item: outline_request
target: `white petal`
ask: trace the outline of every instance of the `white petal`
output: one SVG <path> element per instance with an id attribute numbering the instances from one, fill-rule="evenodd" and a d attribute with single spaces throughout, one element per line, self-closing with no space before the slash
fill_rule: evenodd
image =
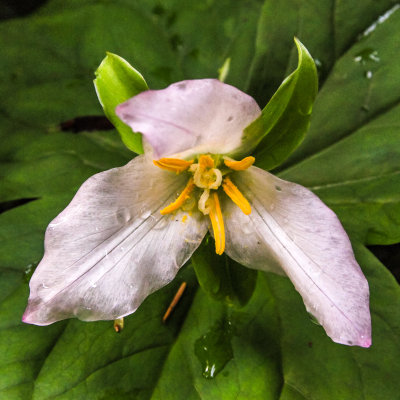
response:
<path id="1" fill-rule="evenodd" d="M 231 152 L 240 145 L 243 129 L 259 116 L 261 111 L 254 99 L 237 89 L 214 79 L 204 79 L 200 80 L 189 80 L 176 83 L 162 90 L 150 90 L 139 94 L 117 107 L 116 112 L 118 116 L 136 132 L 141 132 L 153 149 L 155 158 L 170 156 L 186 158 L 194 154 L 205 153 L 225 154 Z"/>
<path id="2" fill-rule="evenodd" d="M 68 207 L 50 223 L 46 231 L 44 256 L 31 279 L 29 304 L 23 318 L 25 322 L 41 325 L 46 325 L 59 320 L 75 316 L 83 320 L 115 319 L 134 312 L 146 296 L 170 282 L 199 245 L 207 230 L 207 222 L 199 215 L 189 216 L 182 222 L 184 212 L 162 216 L 159 211 L 174 200 L 185 184 L 185 177 L 161 170 L 149 163 L 144 156 L 139 156 L 122 168 L 117 168 L 94 175 L 83 184 Z"/>
<path id="3" fill-rule="evenodd" d="M 226 224 L 227 235 L 226 248 L 228 255 L 247 266 L 263 270 L 270 270 L 269 260 L 272 258 L 278 262 L 303 298 L 307 310 L 315 316 L 332 339 L 338 343 L 368 347 L 371 343 L 371 325 L 369 307 L 369 291 L 368 284 L 354 257 L 350 242 L 336 215 L 309 190 L 299 185 L 281 180 L 258 168 L 252 167 L 245 172 L 237 173 L 233 176 L 234 181 L 251 203 L 252 213 L 247 217 L 234 205 L 227 200 L 224 205 L 227 213 Z M 269 262 L 262 264 L 262 252 Z M 248 234 L 244 242 L 247 248 L 243 248 L 243 235 Z"/>

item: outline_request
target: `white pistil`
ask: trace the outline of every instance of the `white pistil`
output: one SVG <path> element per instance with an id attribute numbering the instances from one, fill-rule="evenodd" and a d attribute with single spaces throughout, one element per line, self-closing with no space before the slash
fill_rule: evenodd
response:
<path id="1" fill-rule="evenodd" d="M 207 171 L 202 171 L 198 164 L 192 164 L 189 171 L 193 172 L 193 177 L 195 185 L 200 188 L 205 189 L 218 189 L 222 182 L 222 174 L 220 170 L 216 168 L 213 168 Z"/>
<path id="2" fill-rule="evenodd" d="M 209 189 L 205 189 L 199 199 L 198 204 L 198 208 L 204 215 L 208 215 L 210 211 L 210 207 L 208 207 L 207 208 L 206 203 L 209 197 L 210 192 Z"/>
<path id="3" fill-rule="evenodd" d="M 222 182 L 222 174 L 220 170 L 214 168 L 212 170 L 214 174 L 216 179 L 215 179 L 214 183 L 213 183 L 207 187 L 210 189 L 218 189 Z"/>

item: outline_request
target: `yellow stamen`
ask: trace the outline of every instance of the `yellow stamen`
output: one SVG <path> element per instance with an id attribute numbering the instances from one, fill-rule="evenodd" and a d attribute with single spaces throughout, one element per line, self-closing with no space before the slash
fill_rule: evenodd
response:
<path id="1" fill-rule="evenodd" d="M 184 292 L 187 285 L 186 282 L 183 282 L 180 286 L 178 290 L 164 315 L 162 319 L 162 322 L 165 323 L 169 317 L 171 313 L 178 303 Z"/>
<path id="2" fill-rule="evenodd" d="M 114 321 L 114 328 L 115 332 L 119 333 L 123 330 L 124 326 L 124 318 L 119 318 L 115 320 Z"/>
<path id="3" fill-rule="evenodd" d="M 193 178 L 190 178 L 186 186 L 182 192 L 176 200 L 172 203 L 160 211 L 161 215 L 165 215 L 179 209 L 190 196 L 191 191 L 192 192 L 195 185 L 194 184 Z"/>
<path id="4" fill-rule="evenodd" d="M 224 223 L 218 196 L 216 192 L 215 192 L 210 196 L 213 204 L 210 209 L 209 215 L 210 217 L 214 235 L 216 251 L 217 255 L 222 255 L 225 249 L 225 234 Z"/>
<path id="5" fill-rule="evenodd" d="M 162 158 L 158 160 L 153 160 L 153 163 L 158 167 L 165 170 L 177 173 L 178 174 L 183 171 L 187 170 L 194 161 L 195 160 L 192 160 L 188 161 L 179 159 L 171 158 Z"/>
<path id="6" fill-rule="evenodd" d="M 227 167 L 236 171 L 240 171 L 245 170 L 251 166 L 255 162 L 255 158 L 251 156 L 249 156 L 239 161 L 229 160 L 224 160 L 224 163 Z"/>
<path id="7" fill-rule="evenodd" d="M 201 155 L 199 159 L 199 165 L 201 170 L 203 171 L 207 168 L 213 168 L 214 166 L 214 161 L 211 156 L 207 155 Z"/>
<path id="8" fill-rule="evenodd" d="M 248 201 L 230 179 L 229 177 L 226 177 L 223 182 L 222 186 L 224 191 L 239 208 L 241 209 L 244 214 L 249 215 L 251 212 L 251 207 Z"/>

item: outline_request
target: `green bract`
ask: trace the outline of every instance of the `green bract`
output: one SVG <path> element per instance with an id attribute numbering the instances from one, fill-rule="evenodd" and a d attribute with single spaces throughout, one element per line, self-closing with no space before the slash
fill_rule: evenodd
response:
<path id="1" fill-rule="evenodd" d="M 214 299 L 223 301 L 228 305 L 239 307 L 246 305 L 253 293 L 256 284 L 257 272 L 243 267 L 239 264 L 231 259 L 225 253 L 221 256 L 216 255 L 213 242 L 207 238 L 193 255 L 191 261 L 199 283 L 202 288 Z"/>
<path id="2" fill-rule="evenodd" d="M 131 150 L 137 153 L 143 153 L 143 150 L 140 133 L 135 133 L 128 127 L 116 116 L 115 111 L 116 106 L 143 91 L 148 89 L 146 82 L 140 73 L 136 70 L 123 58 L 111 53 L 107 53 L 107 55 L 102 62 L 96 71 L 96 78 L 94 82 L 97 94 L 100 102 L 108 119 L 112 122 L 118 131 L 125 145 Z"/>
<path id="3" fill-rule="evenodd" d="M 262 111 L 262 115 L 245 129 L 242 148 L 244 152 L 249 152 L 258 146 L 255 154 L 258 166 L 264 169 L 269 170 L 279 165 L 293 152 L 303 139 L 308 128 L 312 109 L 318 86 L 317 72 L 314 61 L 308 51 L 299 40 L 295 39 L 298 52 L 298 67 L 292 74 L 287 77 Z"/>

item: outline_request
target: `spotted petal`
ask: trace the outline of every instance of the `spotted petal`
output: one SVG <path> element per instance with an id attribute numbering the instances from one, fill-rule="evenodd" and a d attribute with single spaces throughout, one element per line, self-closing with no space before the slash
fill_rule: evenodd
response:
<path id="1" fill-rule="evenodd" d="M 309 190 L 299 185 L 284 181 L 256 167 L 252 167 L 247 171 L 234 175 L 235 182 L 252 204 L 252 213 L 247 217 L 234 204 L 227 201 L 224 205 L 227 215 L 226 225 L 227 229 L 226 252 L 233 258 L 244 265 L 262 270 L 271 270 L 278 263 L 301 295 L 308 311 L 316 317 L 331 338 L 338 343 L 368 347 L 371 343 L 371 325 L 369 309 L 369 291 L 368 284 L 354 257 L 350 242 L 336 215 Z"/>
<path id="2" fill-rule="evenodd" d="M 118 116 L 136 132 L 141 132 L 148 143 L 152 146 L 155 158 L 171 156 L 182 158 L 189 157 L 193 154 L 205 153 L 226 154 L 240 146 L 243 130 L 261 114 L 261 110 L 253 98 L 233 87 L 213 79 L 203 79 L 178 82 L 162 90 L 151 90 L 143 92 L 117 107 L 116 112 Z"/>
<path id="3" fill-rule="evenodd" d="M 125 166 L 94 175 L 83 184 L 70 204 L 47 228 L 45 240 L 45 254 L 31 280 L 29 304 L 23 318 L 25 322 L 40 325 L 46 325 L 59 320 L 75 316 L 83 320 L 115 319 L 134 312 L 146 296 L 170 282 L 199 245 L 207 230 L 207 222 L 196 214 L 183 219 L 184 211 L 173 216 L 160 214 L 160 210 L 176 198 L 176 194 L 185 186 L 185 179 L 157 168 L 143 156 L 139 156 Z"/>

